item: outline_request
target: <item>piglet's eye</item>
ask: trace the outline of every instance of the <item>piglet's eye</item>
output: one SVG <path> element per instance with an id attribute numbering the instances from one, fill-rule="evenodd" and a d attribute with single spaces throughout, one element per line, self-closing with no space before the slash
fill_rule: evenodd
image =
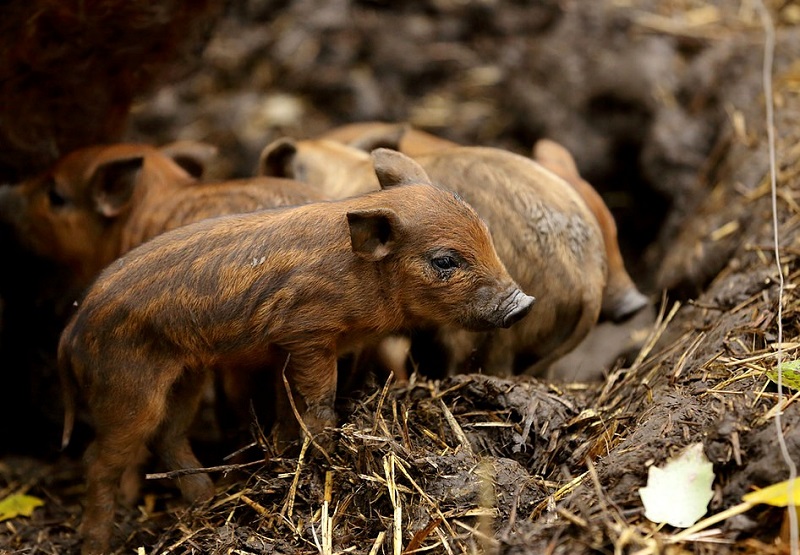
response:
<path id="1" fill-rule="evenodd" d="M 441 256 L 433 258 L 431 262 L 434 267 L 439 270 L 450 270 L 460 267 L 456 259 L 450 256 Z"/>
<path id="2" fill-rule="evenodd" d="M 48 199 L 52 207 L 60 207 L 66 205 L 66 198 L 57 191 L 56 190 L 54 185 L 48 188 Z"/>

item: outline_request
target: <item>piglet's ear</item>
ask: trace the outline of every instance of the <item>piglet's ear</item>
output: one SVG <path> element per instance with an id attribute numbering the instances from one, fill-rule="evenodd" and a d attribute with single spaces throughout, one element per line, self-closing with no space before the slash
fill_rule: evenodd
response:
<path id="1" fill-rule="evenodd" d="M 287 137 L 283 137 L 275 140 L 266 146 L 262 151 L 259 158 L 258 167 L 258 175 L 286 178 L 297 178 L 293 169 L 292 163 L 297 152 L 297 148 L 295 140 Z"/>
<path id="2" fill-rule="evenodd" d="M 349 145 L 364 151 L 369 152 L 378 148 L 384 148 L 400 150 L 400 144 L 402 139 L 410 128 L 409 124 L 405 123 L 398 124 L 388 124 L 374 131 L 369 132 L 350 142 Z"/>
<path id="3" fill-rule="evenodd" d="M 392 150 L 381 148 L 372 151 L 371 155 L 375 171 L 382 189 L 388 189 L 397 186 L 412 184 L 424 184 L 431 185 L 430 179 L 423 168 L 419 164 L 409 157 L 399 152 Z"/>
<path id="4" fill-rule="evenodd" d="M 135 155 L 115 159 L 102 163 L 95 168 L 90 178 L 90 189 L 97 211 L 104 216 L 111 218 L 118 216 L 128 205 L 135 189 L 138 175 L 144 164 L 144 155 Z"/>
<path id="5" fill-rule="evenodd" d="M 556 173 L 560 176 L 580 177 L 576 162 L 568 150 L 557 142 L 547 139 L 540 139 L 534 146 L 532 150 L 532 155 L 535 161 L 536 161 L 546 168 Z"/>
<path id="6" fill-rule="evenodd" d="M 351 242 L 353 252 L 362 258 L 374 262 L 382 259 L 393 251 L 399 224 L 399 218 L 394 211 L 384 208 L 351 211 L 347 213 Z"/>
<path id="7" fill-rule="evenodd" d="M 218 154 L 218 150 L 216 146 L 199 141 L 187 140 L 180 140 L 165 145 L 159 148 L 160 152 L 171 159 L 193 177 L 200 179 L 205 172 L 207 164 L 216 158 Z"/>

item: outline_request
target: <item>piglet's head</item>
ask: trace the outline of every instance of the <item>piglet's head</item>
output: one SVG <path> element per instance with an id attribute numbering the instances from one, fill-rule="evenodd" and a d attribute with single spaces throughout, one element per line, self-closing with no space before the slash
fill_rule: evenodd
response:
<path id="1" fill-rule="evenodd" d="M 287 137 L 277 139 L 265 147 L 260 155 L 258 170 L 258 175 L 293 179 L 314 185 L 326 197 L 332 199 L 341 199 L 376 191 L 378 186 L 369 155 L 359 148 L 324 139 L 296 141 Z"/>
<path id="2" fill-rule="evenodd" d="M 474 210 L 454 193 L 434 187 L 422 167 L 407 156 L 391 150 L 378 149 L 371 153 L 376 174 L 384 192 L 365 197 L 377 205 L 347 213 L 351 242 L 354 253 L 369 261 L 381 264 L 381 284 L 397 302 L 405 317 L 407 326 L 431 325 L 453 325 L 474 330 L 508 327 L 522 318 L 531 310 L 535 299 L 521 291 L 497 256 L 488 228 Z"/>
<path id="3" fill-rule="evenodd" d="M 160 187 L 166 183 L 186 183 L 194 180 L 176 161 L 178 154 L 187 160 L 186 145 L 177 145 L 167 154 L 146 145 L 118 144 L 88 147 L 73 152 L 60 159 L 53 167 L 18 185 L 0 187 L 0 224 L 31 254 L 68 268 L 79 279 L 90 280 L 107 264 L 116 257 L 119 246 L 114 239 L 125 222 L 137 193 L 145 180 Z"/>

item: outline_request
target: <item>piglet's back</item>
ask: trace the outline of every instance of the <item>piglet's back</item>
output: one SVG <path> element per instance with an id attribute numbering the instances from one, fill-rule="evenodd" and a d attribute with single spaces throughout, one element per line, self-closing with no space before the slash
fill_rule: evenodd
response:
<path id="1" fill-rule="evenodd" d="M 298 280 L 314 277 L 322 283 L 321 273 L 334 263 L 347 264 L 348 240 L 344 210 L 320 210 L 314 204 L 294 209 L 278 209 L 210 219 L 165 233 L 133 250 L 110 265 L 88 292 L 75 319 L 75 330 L 87 325 L 95 335 L 126 333 L 134 340 L 150 341 L 152 334 L 143 334 L 141 327 L 147 326 L 166 341 L 180 344 L 196 352 L 220 348 L 219 341 L 230 340 L 253 320 L 261 319 L 264 328 L 279 327 L 280 322 L 268 322 L 278 317 L 275 305 L 266 310 L 264 304 L 286 304 L 285 310 L 291 310 L 291 298 L 281 292 L 299 288 Z M 296 271 L 302 264 L 305 276 Z M 194 340 L 196 345 L 184 345 Z M 93 325 L 102 320 L 103 326 Z M 247 292 L 260 290 L 256 295 Z"/>
<path id="2" fill-rule="evenodd" d="M 226 215 L 252 212 L 260 210 L 301 205 L 323 200 L 323 196 L 311 185 L 296 181 L 278 178 L 260 177 L 224 182 L 196 183 L 191 186 L 151 194 L 135 207 L 133 216 L 123 233 L 121 254 L 164 232 L 205 219 Z"/>

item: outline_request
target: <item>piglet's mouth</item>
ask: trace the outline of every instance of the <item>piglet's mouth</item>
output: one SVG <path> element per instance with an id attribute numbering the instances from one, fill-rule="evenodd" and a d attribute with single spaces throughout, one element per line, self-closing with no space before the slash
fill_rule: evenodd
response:
<path id="1" fill-rule="evenodd" d="M 524 293 L 520 289 L 515 289 L 500 305 L 498 309 L 502 315 L 500 327 L 507 328 L 519 321 L 530 312 L 535 302 L 535 298 Z"/>

